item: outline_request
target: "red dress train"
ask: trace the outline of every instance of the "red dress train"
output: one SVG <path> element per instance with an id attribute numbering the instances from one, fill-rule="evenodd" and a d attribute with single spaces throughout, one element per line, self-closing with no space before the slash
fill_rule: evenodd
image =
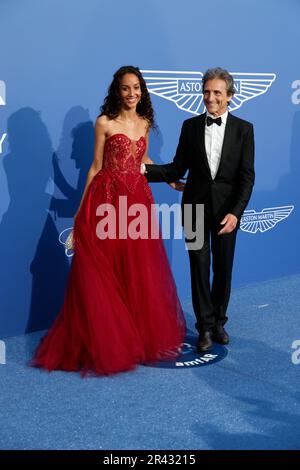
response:
<path id="1" fill-rule="evenodd" d="M 125 231 L 133 223 L 132 230 L 137 229 L 133 216 L 137 206 L 132 204 L 140 204 L 147 209 L 146 221 L 151 225 L 150 207 L 154 203 L 151 191 L 146 179 L 140 172 L 140 164 L 146 148 L 145 137 L 135 142 L 123 134 L 115 134 L 106 140 L 104 152 L 103 167 L 92 180 L 78 216 L 74 228 L 75 250 L 70 270 L 64 302 L 56 320 L 37 348 L 32 365 L 50 370 L 80 371 L 84 373 L 109 374 L 132 369 L 138 364 L 167 359 L 175 355 L 185 337 L 185 321 L 168 261 L 161 238 L 126 237 Z M 116 227 L 109 239 L 98 235 L 111 227 Z M 110 211 L 111 226 L 108 221 L 106 209 Z M 106 219 L 107 225 L 100 226 Z M 128 216 L 128 207 L 132 213 Z"/>

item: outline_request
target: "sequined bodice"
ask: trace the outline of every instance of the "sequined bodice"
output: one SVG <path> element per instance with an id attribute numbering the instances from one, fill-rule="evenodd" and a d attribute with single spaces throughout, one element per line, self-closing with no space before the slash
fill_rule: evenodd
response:
<path id="1" fill-rule="evenodd" d="M 152 196 L 151 190 L 144 175 L 142 175 L 140 167 L 143 156 L 146 150 L 146 139 L 142 136 L 137 140 L 132 140 L 126 135 L 121 133 L 117 133 L 108 138 L 105 143 L 102 168 L 95 176 L 90 186 L 90 197 L 94 197 L 102 202 L 114 202 L 119 195 L 134 194 L 137 192 L 144 193 L 150 203 L 154 203 Z"/>
<path id="2" fill-rule="evenodd" d="M 131 173 L 140 172 L 141 161 L 146 149 L 146 139 L 142 136 L 136 141 L 131 139 L 126 135 L 121 133 L 117 133 L 108 138 L 105 143 L 102 169 L 115 170 L 121 172 Z"/>

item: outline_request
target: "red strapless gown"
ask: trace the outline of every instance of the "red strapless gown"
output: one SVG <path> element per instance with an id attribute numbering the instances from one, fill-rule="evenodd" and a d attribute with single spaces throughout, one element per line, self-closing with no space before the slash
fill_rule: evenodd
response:
<path id="1" fill-rule="evenodd" d="M 168 359 L 177 351 L 185 336 L 185 321 L 170 268 L 161 238 L 155 239 L 132 238 L 100 239 L 96 233 L 96 227 L 101 218 L 96 213 L 97 207 L 104 203 L 112 204 L 116 209 L 116 218 L 125 216 L 119 209 L 119 196 L 127 196 L 127 206 L 136 203 L 141 203 L 149 209 L 154 202 L 150 188 L 145 177 L 140 174 L 140 164 L 146 148 L 146 138 L 142 137 L 137 141 L 133 141 L 123 134 L 116 134 L 107 139 L 104 152 L 103 167 L 93 179 L 84 200 L 74 228 L 75 252 L 72 260 L 64 302 L 56 321 L 41 342 L 35 354 L 32 365 L 50 370 L 80 371 L 84 373 L 109 374 L 132 369 L 138 364 Z"/>

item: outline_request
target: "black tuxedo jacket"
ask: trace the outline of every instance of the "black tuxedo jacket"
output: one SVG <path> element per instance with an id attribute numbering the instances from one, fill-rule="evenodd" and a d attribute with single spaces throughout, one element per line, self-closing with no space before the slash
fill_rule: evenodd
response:
<path id="1" fill-rule="evenodd" d="M 205 125 L 206 113 L 184 121 L 176 153 L 172 163 L 161 165 L 146 165 L 146 176 L 149 182 L 171 182 L 179 180 L 188 171 L 187 181 L 182 199 L 182 204 L 208 204 L 214 218 L 218 223 L 228 213 L 233 213 L 239 220 L 250 198 L 254 182 L 254 137 L 252 124 L 228 113 L 219 168 L 214 180 L 212 179 L 205 149 Z"/>

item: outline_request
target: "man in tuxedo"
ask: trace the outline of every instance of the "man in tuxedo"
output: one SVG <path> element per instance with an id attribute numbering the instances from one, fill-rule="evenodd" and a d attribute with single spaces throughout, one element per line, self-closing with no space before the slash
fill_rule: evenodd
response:
<path id="1" fill-rule="evenodd" d="M 204 204 L 204 243 L 201 249 L 189 250 L 193 307 L 196 317 L 196 327 L 199 333 L 197 348 L 198 352 L 207 351 L 213 346 L 213 341 L 223 344 L 229 344 L 229 337 L 224 328 L 227 319 L 226 312 L 230 296 L 232 271 L 236 237 L 240 219 L 250 199 L 254 182 L 254 137 L 252 124 L 229 113 L 227 107 L 235 91 L 233 78 L 225 69 L 216 68 L 207 70 L 203 77 L 202 85 L 204 101 L 207 113 L 188 119 L 183 123 L 177 151 L 172 163 L 161 165 L 149 164 L 145 166 L 145 175 L 150 183 L 165 181 L 169 183 L 179 180 L 188 171 L 187 180 L 183 194 L 182 202 L 183 210 L 185 204 Z M 210 271 L 211 255 L 212 261 L 213 279 L 210 285 Z"/>

